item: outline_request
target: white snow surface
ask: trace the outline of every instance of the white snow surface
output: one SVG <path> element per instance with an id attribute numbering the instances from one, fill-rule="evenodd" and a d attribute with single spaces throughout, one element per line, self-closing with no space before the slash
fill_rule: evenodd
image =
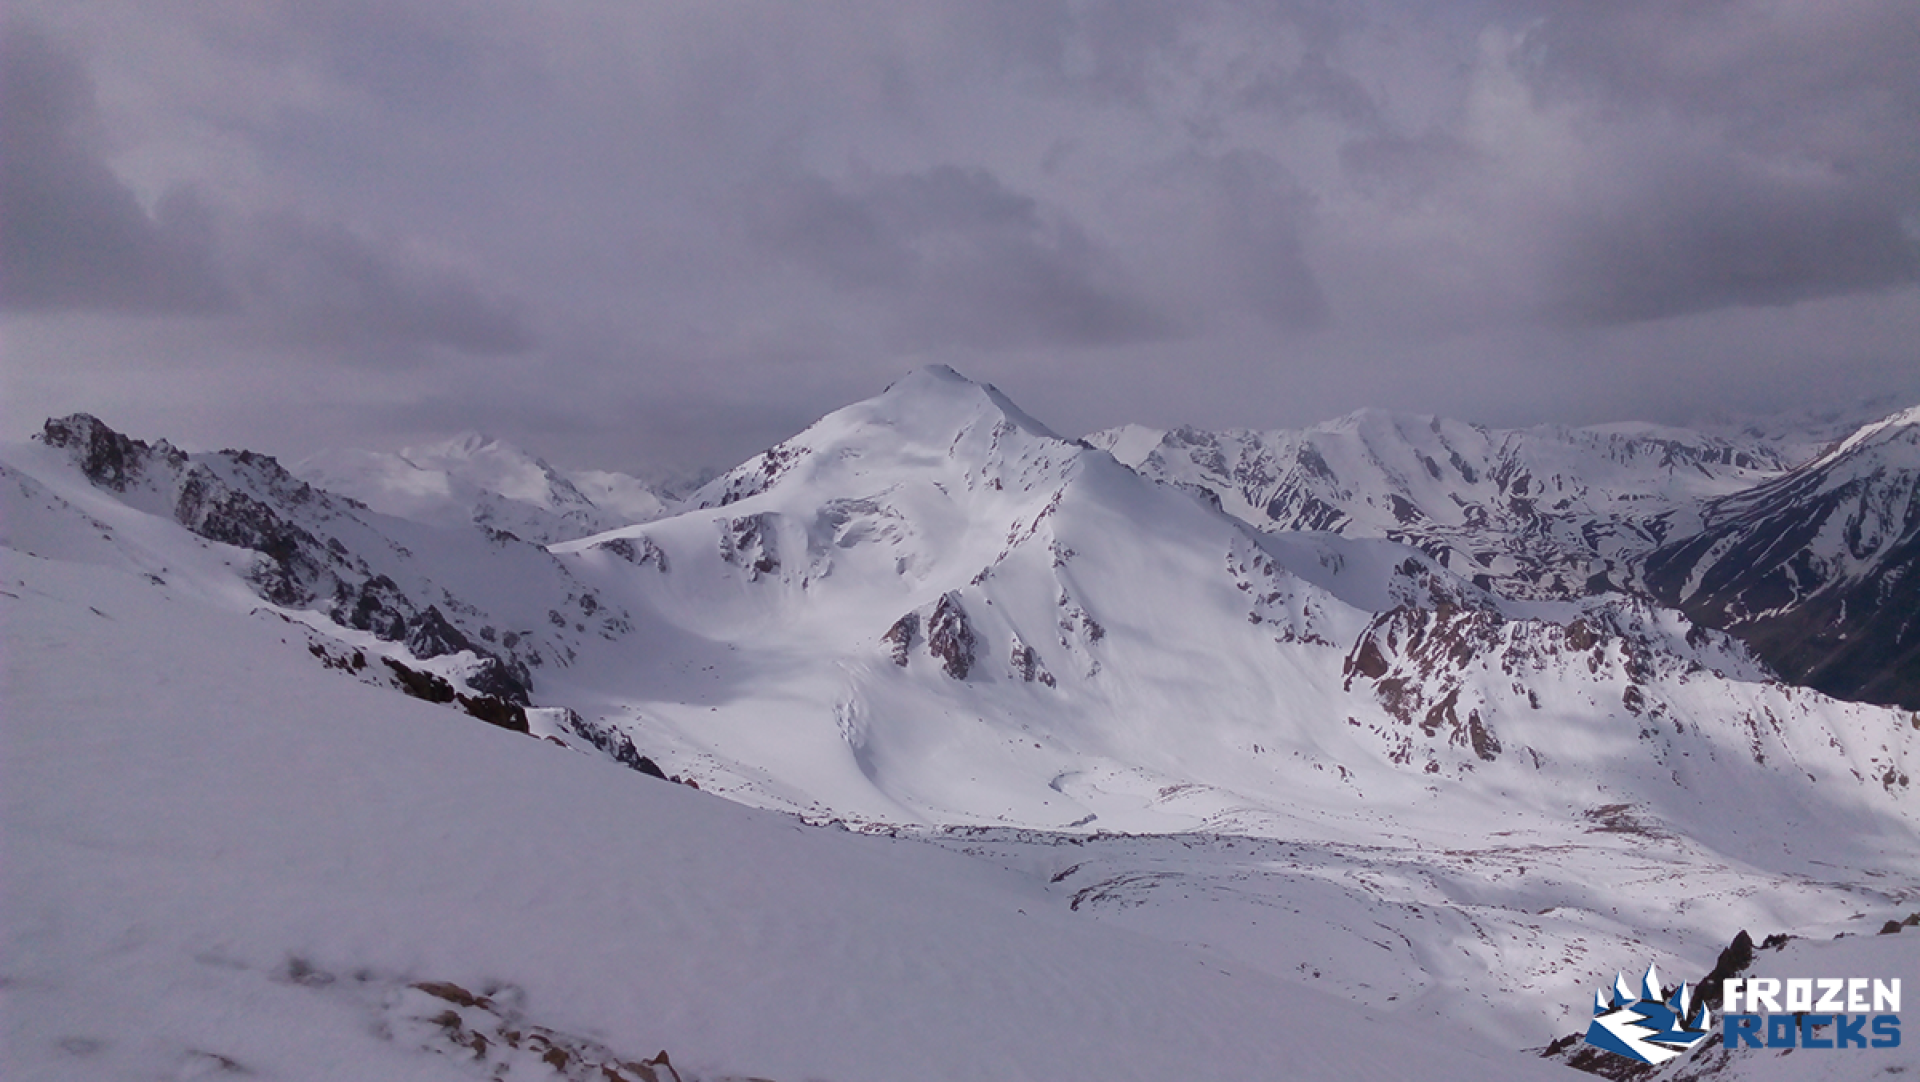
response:
<path id="1" fill-rule="evenodd" d="M 305 498 L 287 512 L 468 631 L 512 631 L 534 678 L 533 741 L 315 664 L 359 649 L 463 681 L 473 654 L 421 658 L 311 610 L 268 605 L 250 583 L 261 557 L 194 537 L 166 516 L 170 489 L 100 490 L 49 447 L 3 448 L 7 728 L 7 1012 L 24 1077 L 155 1077 L 233 1063 L 289 1077 L 428 1077 L 448 1064 L 416 1053 L 418 981 L 491 988 L 518 1018 L 641 1058 L 662 1047 L 703 1077 L 1528 1077 L 1535 1066 L 1504 1054 L 1584 1026 L 1591 989 L 1625 967 L 1699 976 L 1736 930 L 1837 932 L 1920 899 L 1920 820 L 1908 787 L 1920 739 L 1904 714 L 1778 685 L 1738 644 L 1641 603 L 1501 599 L 1392 537 L 1261 531 L 1088 445 L 1060 439 L 990 388 L 928 368 L 712 481 L 671 516 L 539 549 Z M 645 779 L 591 752 L 587 733 L 615 734 L 705 794 Z M 236 487 L 249 471 L 213 464 Z"/>
<path id="2" fill-rule="evenodd" d="M 30 556 L 10 545 L 0 556 L 0 600 L 7 630 L 4 821 L 4 1076 L 15 1082 L 81 1078 L 465 1079 L 488 1074 L 428 1016 L 447 1007 L 410 986 L 445 981 L 486 996 L 519 1021 L 642 1059 L 665 1047 L 683 1078 L 757 1075 L 774 1079 L 1356 1079 L 1555 1078 L 1560 1070 L 1452 1033 L 1379 1017 L 1335 996 L 1069 913 L 1032 880 L 918 843 L 808 827 L 359 684 L 313 666 L 300 625 L 97 564 Z M 564 1077 L 529 1055 L 512 1063 L 512 1079 Z M 179 545 L 155 529 L 156 550 Z"/>

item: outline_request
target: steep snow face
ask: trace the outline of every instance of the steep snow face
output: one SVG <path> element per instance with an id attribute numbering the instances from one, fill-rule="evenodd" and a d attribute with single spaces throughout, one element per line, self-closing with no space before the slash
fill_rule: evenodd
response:
<path id="1" fill-rule="evenodd" d="M 1262 530 L 1325 530 L 1351 537 L 1382 537 L 1412 545 L 1486 588 L 1516 598 L 1572 598 L 1622 582 L 1630 558 L 1661 540 L 1648 518 L 1708 496 L 1728 494 L 1778 474 L 1789 465 L 1779 444 L 1759 436 L 1725 437 L 1648 425 L 1493 430 L 1432 417 L 1368 410 L 1301 431 L 1203 431 L 1187 427 L 1165 434 L 1150 448 L 1138 429 L 1118 429 L 1089 438 L 1148 477 L 1218 498 L 1222 509 Z"/>
<path id="2" fill-rule="evenodd" d="M 567 540 L 662 516 L 668 503 L 637 478 L 606 471 L 587 471 L 567 476 L 526 451 L 472 432 L 443 443 L 391 453 L 347 449 L 322 451 L 296 464 L 290 472 L 320 488 L 354 498 L 380 512 L 426 524 L 444 526 L 475 524 L 507 532 L 542 545 Z"/>
<path id="3" fill-rule="evenodd" d="M 1920 530 L 1920 406 L 1866 425 L 1813 461 L 1761 486 L 1706 502 L 1698 529 L 1647 555 L 1643 575 L 1648 590 L 1701 623 L 1736 631 L 1789 678 L 1837 695 L 1920 708 Z"/>

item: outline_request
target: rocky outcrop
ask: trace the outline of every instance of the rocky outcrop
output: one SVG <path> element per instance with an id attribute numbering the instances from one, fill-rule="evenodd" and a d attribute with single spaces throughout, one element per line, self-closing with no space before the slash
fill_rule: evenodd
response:
<path id="1" fill-rule="evenodd" d="M 1726 637 L 1699 631 L 1684 639 L 1659 627 L 1656 612 L 1643 602 L 1620 601 L 1599 606 L 1564 624 L 1538 619 L 1508 619 L 1492 609 L 1467 608 L 1443 603 L 1432 607 L 1402 606 L 1377 615 L 1349 649 L 1342 668 L 1348 691 L 1370 686 L 1378 705 L 1407 730 L 1391 739 L 1390 760 L 1408 766 L 1424 754 L 1426 770 L 1435 773 L 1447 747 L 1470 753 L 1478 761 L 1493 762 L 1510 750 L 1499 734 L 1495 719 L 1521 702 L 1536 710 L 1540 700 L 1527 686 L 1534 678 L 1587 680 L 1619 699 L 1624 724 L 1636 725 L 1645 739 L 1674 726 L 1669 705 L 1659 697 L 1664 681 L 1704 667 L 1699 658 L 1744 668 L 1745 676 L 1761 675 L 1748 656 Z"/>
<path id="2" fill-rule="evenodd" d="M 956 594 L 950 593 L 941 598 L 928 622 L 928 644 L 930 653 L 940 661 L 945 672 L 955 679 L 965 680 L 974 665 L 977 639 L 974 629 Z"/>
<path id="3" fill-rule="evenodd" d="M 723 507 L 766 491 L 775 482 L 811 454 L 810 448 L 785 443 L 765 451 L 761 455 L 702 487 L 694 496 L 700 508 Z"/>
<path id="4" fill-rule="evenodd" d="M 482 985 L 479 993 L 450 981 L 417 981 L 385 994 L 376 1033 L 399 1044 L 446 1056 L 454 1062 L 468 1064 L 477 1078 L 545 1078 L 555 1082 L 694 1082 L 677 1071 L 664 1049 L 648 1059 L 621 1055 L 594 1039 L 536 1024 L 523 1015 L 524 992 L 510 986 Z M 304 983 L 322 983 L 310 977 Z"/>
<path id="5" fill-rule="evenodd" d="M 1011 674 L 1024 682 L 1038 682 L 1047 687 L 1056 687 L 1056 680 L 1046 667 L 1037 650 L 1025 643 L 1016 635 L 1011 644 L 1009 662 Z"/>
<path id="6" fill-rule="evenodd" d="M 404 645 L 419 660 L 470 651 L 480 662 L 465 682 L 477 695 L 501 699 L 517 708 L 528 704 L 533 682 L 526 663 L 511 650 L 504 656 L 473 641 L 437 604 L 416 602 L 386 574 L 376 572 L 332 532 L 342 523 L 357 523 L 364 506 L 329 494 L 293 477 L 272 457 L 241 450 L 192 457 L 161 441 L 153 445 L 122 435 L 87 414 L 46 421 L 39 439 L 48 446 L 66 450 L 91 483 L 170 514 L 176 522 L 200 537 L 258 554 L 247 578 L 261 598 L 284 608 L 318 608 L 340 625 Z"/>
<path id="7" fill-rule="evenodd" d="M 594 545 L 593 548 L 606 551 L 636 566 L 652 566 L 663 574 L 669 570 L 667 553 L 650 537 L 643 535 L 636 539 L 616 538 Z"/>
<path id="8" fill-rule="evenodd" d="M 627 734 L 606 720 L 591 721 L 568 709 L 565 726 L 576 735 L 622 764 L 643 774 L 666 780 L 666 775 L 651 758 L 640 753 Z"/>
<path id="9" fill-rule="evenodd" d="M 918 613 L 910 612 L 897 619 L 882 636 L 882 641 L 887 647 L 891 658 L 894 664 L 901 667 L 907 667 L 913 646 L 918 641 L 920 629 L 920 619 Z"/>
<path id="10" fill-rule="evenodd" d="M 757 581 L 764 576 L 776 574 L 781 566 L 775 529 L 775 516 L 771 513 L 760 513 L 739 518 L 720 520 L 720 553 L 723 560 L 747 571 L 749 581 Z"/>
<path id="11" fill-rule="evenodd" d="M 153 446 L 120 434 L 89 414 L 74 414 L 63 418 L 46 420 L 39 438 L 48 446 L 68 450 L 81 471 L 94 485 L 123 493 L 128 485 L 144 477 L 150 463 L 156 458 L 167 467 L 176 470 L 185 466 L 187 456 L 163 441 Z"/>

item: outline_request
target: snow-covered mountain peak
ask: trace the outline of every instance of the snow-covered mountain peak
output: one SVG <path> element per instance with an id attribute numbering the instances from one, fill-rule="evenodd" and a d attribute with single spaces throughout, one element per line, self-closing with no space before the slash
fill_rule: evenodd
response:
<path id="1" fill-rule="evenodd" d="M 935 431 L 947 430 L 985 418 L 993 423 L 1004 422 L 1036 436 L 1057 440 L 1062 438 L 1019 407 L 992 384 L 974 381 L 942 363 L 918 368 L 887 387 L 880 395 L 840 412 L 854 412 L 869 421 L 904 427 L 923 427 Z"/>
<path id="2" fill-rule="evenodd" d="M 468 430 L 444 440 L 417 448 L 405 449 L 402 454 L 417 461 L 422 458 L 463 458 L 472 457 L 491 448 L 503 448 L 518 457 L 532 457 L 508 445 L 502 445 L 494 435 L 477 430 Z"/>
<path id="3" fill-rule="evenodd" d="M 1863 426 L 1809 465 L 1816 466 L 1839 459 L 1866 448 L 1884 448 L 1896 458 L 1886 464 L 1899 469 L 1920 469 L 1920 404 L 1896 412 L 1880 420 Z"/>
<path id="4" fill-rule="evenodd" d="M 875 396 L 833 412 L 795 436 L 704 485 L 687 500 L 696 507 L 724 507 L 786 484 L 789 477 L 817 480 L 832 487 L 886 486 L 884 474 L 958 465 L 952 479 L 967 487 L 999 481 L 996 490 L 1004 489 L 1008 479 L 986 476 L 1012 460 L 1045 450 L 1049 464 L 1066 461 L 1086 448 L 1065 440 L 1026 413 L 993 386 L 969 380 L 946 365 L 931 365 L 909 373 Z"/>
<path id="5" fill-rule="evenodd" d="M 1168 434 L 1166 430 L 1153 428 L 1135 424 L 1128 424 L 1088 434 L 1083 440 L 1090 445 L 1109 452 L 1118 461 L 1131 468 L 1138 467 Z"/>
<path id="6" fill-rule="evenodd" d="M 542 459 L 518 447 L 478 432 L 468 432 L 444 441 L 402 450 L 399 456 L 420 469 L 439 470 L 514 500 L 558 511 L 583 505 L 584 500 L 568 481 Z"/>
<path id="7" fill-rule="evenodd" d="M 390 453 L 351 449 L 323 450 L 294 465 L 293 473 L 316 486 L 353 497 L 380 512 L 434 526 L 482 525 L 546 545 L 661 516 L 668 504 L 638 479 L 599 470 L 566 475 L 539 457 L 512 444 L 480 432 L 467 432 L 445 440 Z"/>

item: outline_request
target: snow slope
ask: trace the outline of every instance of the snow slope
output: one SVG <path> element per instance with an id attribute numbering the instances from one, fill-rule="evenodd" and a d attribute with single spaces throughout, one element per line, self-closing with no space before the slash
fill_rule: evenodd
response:
<path id="1" fill-rule="evenodd" d="M 235 596 L 213 597 L 106 562 L 27 555 L 11 536 L 0 556 L 0 607 L 6 630 L 3 955 L 4 1073 L 11 1080 L 260 1077 L 291 1079 L 576 1078 L 591 1064 L 624 1063 L 618 1078 L 669 1077 L 653 1056 L 665 1047 L 678 1078 L 927 1079 L 1551 1078 L 1561 1071 L 1450 1033 L 1376 1018 L 1345 1001 L 1057 910 L 1030 881 L 924 845 L 806 827 L 391 694 L 313 665 L 303 627 Z M 158 523 L 116 531 L 174 564 L 213 560 Z"/>

